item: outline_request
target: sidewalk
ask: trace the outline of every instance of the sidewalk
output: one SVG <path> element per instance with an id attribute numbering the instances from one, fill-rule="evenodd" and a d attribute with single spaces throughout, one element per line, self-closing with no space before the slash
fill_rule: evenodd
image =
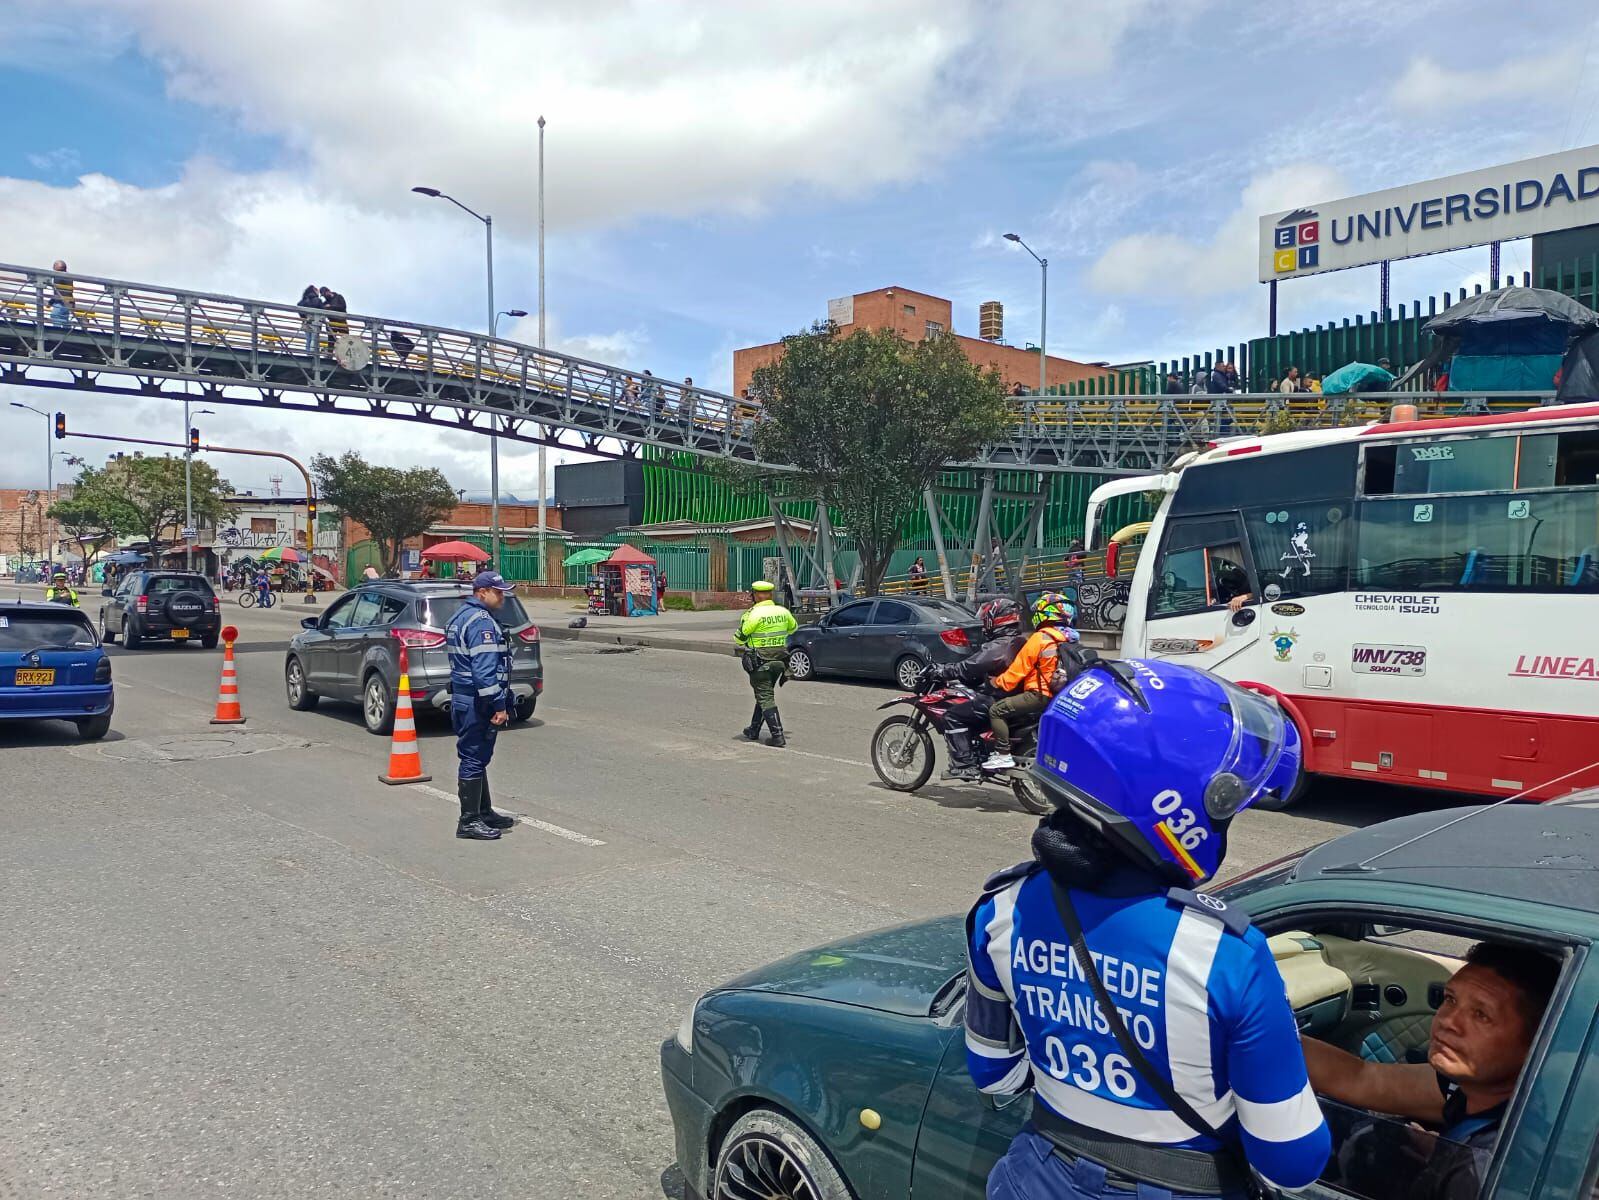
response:
<path id="1" fill-rule="evenodd" d="M 568 640 L 734 655 L 739 651 L 731 639 L 739 618 L 738 612 L 724 611 L 685 612 L 671 611 L 653 617 L 626 618 L 588 615 L 586 629 L 571 629 L 569 623 L 585 615 L 581 599 L 532 599 L 523 597 L 523 603 L 545 639 Z"/>

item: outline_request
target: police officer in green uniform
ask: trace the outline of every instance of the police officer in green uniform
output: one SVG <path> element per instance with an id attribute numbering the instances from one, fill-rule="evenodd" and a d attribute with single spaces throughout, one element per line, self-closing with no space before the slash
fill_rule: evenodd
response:
<path id="1" fill-rule="evenodd" d="M 743 614 L 734 641 L 744 649 L 742 661 L 754 692 L 755 704 L 750 725 L 742 731 L 745 739 L 759 741 L 763 719 L 771 734 L 771 745 L 784 746 L 786 742 L 775 700 L 775 687 L 782 680 L 787 664 L 786 638 L 797 628 L 797 622 L 791 612 L 773 600 L 774 584 L 759 579 L 752 586 L 753 605 Z"/>

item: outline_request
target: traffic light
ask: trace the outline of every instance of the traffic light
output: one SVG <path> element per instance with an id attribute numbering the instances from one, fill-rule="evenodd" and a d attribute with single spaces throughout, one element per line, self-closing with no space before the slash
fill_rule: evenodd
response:
<path id="1" fill-rule="evenodd" d="M 318 506 L 316 498 L 309 498 L 307 504 L 307 511 L 308 519 L 314 522 L 317 516 Z"/>
<path id="2" fill-rule="evenodd" d="M 64 412 L 57 411 L 54 415 L 54 436 L 58 439 L 64 439 L 67 435 L 66 418 Z"/>
<path id="3" fill-rule="evenodd" d="M 192 453 L 200 451 L 200 434 L 196 427 L 189 428 L 189 449 Z"/>

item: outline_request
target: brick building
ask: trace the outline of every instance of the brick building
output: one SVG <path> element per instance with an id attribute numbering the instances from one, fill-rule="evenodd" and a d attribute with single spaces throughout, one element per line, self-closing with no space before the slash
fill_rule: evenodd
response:
<path id="1" fill-rule="evenodd" d="M 44 556 L 53 523 L 45 515 L 59 492 L 53 493 L 43 489 L 12 488 L 0 490 L 0 555 L 9 560 L 19 556 L 30 560 Z"/>
<path id="2" fill-rule="evenodd" d="M 911 341 L 954 330 L 952 301 L 900 287 L 890 287 L 829 301 L 828 314 L 844 336 L 856 329 L 893 329 Z M 1032 391 L 1039 385 L 1038 351 L 956 333 L 956 338 L 971 361 L 997 369 L 1008 388 L 1017 383 Z M 734 395 L 739 395 L 749 386 L 754 369 L 775 361 L 782 353 L 781 341 L 734 350 Z M 1046 379 L 1050 388 L 1111 373 L 1101 366 L 1049 355 Z"/>

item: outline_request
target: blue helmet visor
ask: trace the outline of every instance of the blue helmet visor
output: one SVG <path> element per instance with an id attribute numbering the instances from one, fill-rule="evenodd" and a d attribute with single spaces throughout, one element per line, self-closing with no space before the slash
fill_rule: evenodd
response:
<path id="1" fill-rule="evenodd" d="M 1232 733 L 1230 744 L 1205 795 L 1205 809 L 1214 820 L 1226 820 L 1273 786 L 1279 786 L 1284 773 L 1298 774 L 1298 732 L 1274 700 L 1219 679 L 1231 709 Z"/>

